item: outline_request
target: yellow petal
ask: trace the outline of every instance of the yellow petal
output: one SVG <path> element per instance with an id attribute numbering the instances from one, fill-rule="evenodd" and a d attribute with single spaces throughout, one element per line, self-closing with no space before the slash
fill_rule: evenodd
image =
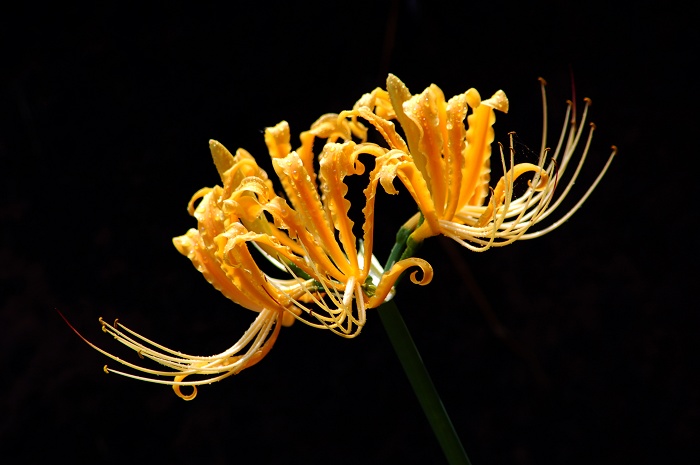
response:
<path id="1" fill-rule="evenodd" d="M 446 204 L 446 178 L 445 161 L 442 156 L 444 140 L 447 139 L 446 116 L 446 103 L 442 91 L 433 84 L 422 93 L 415 96 L 403 103 L 403 109 L 407 117 L 412 120 L 417 130 L 418 142 L 415 146 L 409 144 L 414 162 L 423 175 L 429 187 L 438 216 L 443 214 Z"/>
<path id="2" fill-rule="evenodd" d="M 345 198 L 348 188 L 344 181 L 345 176 L 354 174 L 358 175 L 364 173 L 364 166 L 357 159 L 357 154 L 354 150 L 355 145 L 352 141 L 344 144 L 327 143 L 319 157 L 321 189 L 323 193 L 323 204 L 329 210 L 334 226 L 337 231 L 348 261 L 352 271 L 347 275 L 356 276 L 358 269 L 356 239 L 352 230 L 354 223 L 349 217 L 350 202 Z"/>
<path id="3" fill-rule="evenodd" d="M 468 127 L 466 134 L 467 146 L 465 152 L 465 157 L 458 210 L 465 205 L 481 205 L 488 189 L 490 166 L 491 144 L 495 138 L 492 126 L 495 122 L 495 109 L 507 109 L 507 99 L 502 91 L 498 91 L 492 98 L 482 102 L 477 106 L 473 106 L 474 110 L 472 114 L 467 117 Z M 470 106 L 474 105 L 474 101 L 470 101 Z"/>
<path id="4" fill-rule="evenodd" d="M 422 273 L 421 279 L 418 279 L 418 271 L 414 271 L 410 277 L 411 281 L 415 284 L 426 285 L 431 282 L 433 275 L 433 271 L 432 267 L 426 260 L 414 257 L 399 261 L 394 264 L 390 270 L 384 272 L 377 287 L 374 295 L 367 302 L 367 308 L 375 308 L 383 303 L 396 281 L 404 271 L 411 267 L 418 267 Z"/>

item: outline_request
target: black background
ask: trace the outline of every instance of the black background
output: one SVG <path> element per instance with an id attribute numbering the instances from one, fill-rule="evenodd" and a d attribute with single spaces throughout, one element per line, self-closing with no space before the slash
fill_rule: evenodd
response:
<path id="1" fill-rule="evenodd" d="M 0 453 L 6 463 L 117 463 L 121 461 L 167 463 L 445 463 L 375 313 L 358 339 L 347 340 L 300 325 L 284 328 L 275 347 L 262 363 L 229 380 L 201 388 L 196 401 L 183 403 L 169 388 L 101 373 L 106 359 L 81 342 L 55 313 L 58 308 L 93 342 L 129 357 L 99 330 L 98 317 L 116 318 L 145 335 L 184 352 L 210 354 L 223 350 L 240 336 L 254 316 L 219 295 L 173 247 L 170 240 L 196 224 L 184 209 L 195 190 L 219 182 L 206 142 L 213 137 L 231 148 L 244 147 L 270 168 L 261 130 L 286 118 L 296 135 L 323 113 L 344 110 L 394 72 L 416 93 L 436 82 L 448 97 L 474 86 L 486 97 L 501 87 L 510 97 L 511 111 L 496 122 L 497 140 L 507 143 L 507 131 L 517 131 L 521 142 L 537 150 L 541 115 L 537 77 L 547 78 L 553 127 L 558 129 L 574 73 L 577 98 L 592 97 L 592 119 L 598 127 L 578 193 L 583 192 L 616 143 L 620 151 L 606 178 L 581 211 L 559 230 L 543 238 L 477 254 L 435 237 L 419 253 L 433 264 L 437 275 L 426 289 L 403 283 L 397 300 L 473 464 L 697 463 L 700 420 L 698 369 L 698 328 L 696 241 L 697 213 L 692 204 L 698 123 L 691 69 L 697 64 L 699 33 L 688 12 L 671 2 L 631 4 L 627 7 L 567 1 L 550 3 L 410 2 L 296 4 L 252 1 L 243 6 L 177 6 L 128 8 L 122 4 L 42 7 L 30 5 L 0 14 L 3 35 L 0 86 L 0 348 L 2 371 L 0 411 Z M 399 224 L 411 213 L 409 200 L 383 199 L 378 206 L 377 251 L 383 261 Z"/>

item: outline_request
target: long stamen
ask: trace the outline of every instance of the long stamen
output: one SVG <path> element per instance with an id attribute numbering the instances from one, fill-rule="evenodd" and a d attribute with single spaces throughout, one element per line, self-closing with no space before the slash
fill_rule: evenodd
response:
<path id="1" fill-rule="evenodd" d="M 292 297 L 289 298 L 294 304 L 298 308 L 317 319 L 321 324 L 315 324 L 297 315 L 294 315 L 296 319 L 311 327 L 328 329 L 332 332 L 341 336 L 351 338 L 357 336 L 364 325 L 365 319 L 362 315 L 357 320 L 352 314 L 352 309 L 353 285 L 347 284 L 342 298 L 337 290 L 328 288 L 325 279 L 319 281 L 323 287 L 326 295 L 337 309 L 334 310 L 324 302 L 316 297 L 313 293 L 307 292 L 307 294 L 317 306 L 323 309 L 327 312 L 328 316 L 319 314 Z M 287 270 L 293 277 L 301 282 L 294 272 L 289 267 Z M 347 319 L 347 326 L 343 325 Z M 357 326 L 357 328 L 353 328 L 353 324 Z M 362 300 L 358 298 L 358 303 Z M 364 304 L 361 308 L 364 310 Z"/>
<path id="2" fill-rule="evenodd" d="M 140 358 L 148 358 L 175 371 L 155 370 L 126 361 L 100 348 L 88 340 L 76 330 L 59 310 L 58 313 L 75 333 L 92 348 L 122 365 L 149 375 L 171 377 L 172 380 L 153 378 L 117 370 L 104 365 L 104 371 L 147 382 L 175 386 L 194 386 L 213 383 L 239 372 L 247 367 L 254 357 L 259 356 L 261 351 L 265 351 L 264 346 L 272 346 L 279 331 L 279 324 L 277 324 L 273 334 L 269 335 L 271 329 L 278 321 L 276 312 L 271 310 L 263 310 L 238 342 L 222 353 L 207 357 L 187 355 L 170 349 L 154 342 L 136 333 L 115 320 L 112 326 L 100 318 L 103 331 L 111 335 L 119 342 L 134 350 Z M 204 375 L 203 379 L 191 381 L 183 381 L 185 377 L 191 375 Z M 179 396 L 187 400 L 194 398 L 196 391 L 186 396 L 175 389 Z M 249 347 L 243 355 L 233 355 L 240 352 L 245 346 Z M 128 337 L 120 328 L 135 337 Z"/>
<path id="3" fill-rule="evenodd" d="M 556 229 L 569 219 L 584 203 L 595 189 L 606 173 L 614 158 L 617 153 L 617 147 L 612 145 L 612 152 L 602 170 L 586 192 L 576 204 L 563 216 L 551 225 L 544 229 L 522 236 L 521 239 L 532 239 L 548 233 Z"/>

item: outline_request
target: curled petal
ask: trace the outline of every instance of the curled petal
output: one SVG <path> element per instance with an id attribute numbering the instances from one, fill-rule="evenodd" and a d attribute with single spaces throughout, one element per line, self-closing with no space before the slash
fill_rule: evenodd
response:
<path id="1" fill-rule="evenodd" d="M 427 237 L 439 234 L 439 219 L 429 186 L 421 173 L 411 159 L 410 155 L 404 153 L 397 150 L 392 150 L 376 160 L 377 165 L 371 176 L 377 176 L 381 184 L 388 193 L 393 194 L 398 192 L 393 185 L 394 178 L 398 176 L 415 201 L 425 220 L 422 227 L 422 236 Z"/>
<path id="2" fill-rule="evenodd" d="M 355 110 L 342 112 L 338 117 L 349 117 L 356 118 L 360 116 L 374 126 L 379 133 L 389 145 L 390 149 L 397 149 L 408 153 L 408 147 L 403 139 L 398 133 L 393 122 L 383 118 L 369 110 L 368 108 L 363 107 Z M 366 136 L 362 139 L 365 140 Z"/>
<path id="3" fill-rule="evenodd" d="M 427 261 L 416 257 L 412 257 L 396 262 L 391 269 L 383 274 L 377 287 L 374 296 L 371 297 L 366 304 L 367 308 L 374 308 L 383 303 L 391 291 L 394 284 L 404 271 L 411 267 L 415 266 L 419 268 L 422 273 L 422 277 L 418 280 L 418 270 L 413 272 L 410 277 L 412 282 L 419 285 L 426 285 L 431 282 L 433 275 L 433 268 Z"/>
<path id="4" fill-rule="evenodd" d="M 318 138 L 327 139 L 327 143 L 333 143 L 340 139 L 344 141 L 349 141 L 352 137 L 350 126 L 347 120 L 338 117 L 339 115 L 330 113 L 322 116 L 315 122 L 312 125 L 309 131 L 302 132 L 302 141 L 307 134 Z"/>
<path id="5" fill-rule="evenodd" d="M 488 99 L 481 102 L 481 105 L 485 105 L 495 109 L 504 113 L 507 113 L 509 109 L 509 103 L 508 99 L 506 95 L 502 90 L 498 90 L 492 97 Z"/>
<path id="6" fill-rule="evenodd" d="M 332 143 L 340 139 L 344 141 L 350 141 L 352 131 L 351 124 L 343 118 L 339 118 L 337 114 L 325 114 L 312 124 L 311 128 L 307 131 L 302 132 L 300 136 L 301 144 L 297 152 L 311 178 L 312 182 L 316 183 L 316 175 L 313 164 L 314 160 L 313 147 L 316 138 L 323 138 L 327 140 L 327 143 Z M 283 155 L 276 156 L 275 158 L 280 158 L 289 153 L 289 150 Z"/>
<path id="7" fill-rule="evenodd" d="M 188 204 L 188 211 L 191 216 L 194 216 L 195 210 L 194 203 L 198 200 L 203 198 L 212 191 L 212 188 L 201 188 L 193 195 Z"/>
<path id="8" fill-rule="evenodd" d="M 200 271 L 207 281 L 228 298 L 233 301 L 244 307 L 254 311 L 261 311 L 264 307 L 263 303 L 253 298 L 235 285 L 232 276 L 236 276 L 241 270 L 222 264 L 219 259 L 204 246 L 198 231 L 194 229 L 190 229 L 186 235 L 174 238 L 173 242 L 178 251 L 189 258 L 198 271 Z"/>

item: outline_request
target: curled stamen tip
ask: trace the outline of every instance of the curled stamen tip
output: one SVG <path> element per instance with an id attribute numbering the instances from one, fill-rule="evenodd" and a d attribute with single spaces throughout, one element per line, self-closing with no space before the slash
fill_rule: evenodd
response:
<path id="1" fill-rule="evenodd" d="M 612 145 L 611 148 L 613 151 L 612 155 L 616 155 L 618 151 L 618 149 L 616 145 Z"/>
<path id="2" fill-rule="evenodd" d="M 588 106 L 592 105 L 592 100 L 590 98 L 586 97 L 585 99 L 584 97 L 584 101 Z"/>
<path id="3" fill-rule="evenodd" d="M 106 374 L 109 374 L 110 373 L 107 365 L 104 365 L 103 370 Z"/>
<path id="4" fill-rule="evenodd" d="M 118 323 L 118 318 L 115 318 L 113 325 L 114 328 L 116 328 Z"/>
<path id="5" fill-rule="evenodd" d="M 545 79 L 541 77 L 538 77 L 538 81 L 543 85 L 547 85 L 547 83 Z"/>
<path id="6" fill-rule="evenodd" d="M 598 127 L 594 124 L 596 123 L 590 122 L 592 123 L 589 123 L 591 130 L 593 130 L 597 128 Z"/>

